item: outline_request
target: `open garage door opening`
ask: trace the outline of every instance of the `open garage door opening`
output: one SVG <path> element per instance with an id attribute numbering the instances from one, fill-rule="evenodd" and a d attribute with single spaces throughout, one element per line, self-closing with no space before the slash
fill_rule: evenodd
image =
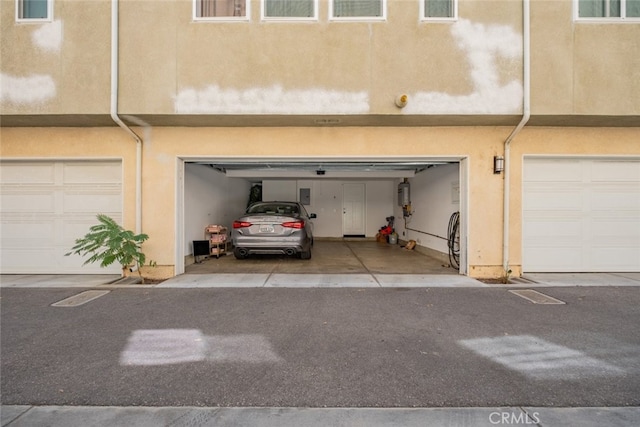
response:
<path id="1" fill-rule="evenodd" d="M 466 274 L 466 160 L 458 158 L 436 158 L 379 160 L 361 159 L 342 161 L 322 159 L 301 160 L 192 158 L 180 160 L 178 166 L 183 185 L 178 186 L 178 230 L 177 273 L 190 272 L 262 272 L 260 268 L 225 255 L 209 262 L 196 247 L 207 238 L 205 227 L 218 224 L 228 231 L 227 239 L 231 240 L 233 222 L 240 217 L 250 203 L 258 200 L 300 202 L 309 214 L 313 214 L 314 255 L 310 263 L 280 260 L 288 271 L 301 273 L 323 268 L 313 263 L 324 257 L 342 272 L 355 272 L 358 268 L 352 261 L 359 258 L 370 268 L 395 274 L 410 273 Z M 404 267 L 395 257 L 409 252 L 422 255 L 420 263 L 413 260 Z M 229 267 L 232 262 L 241 266 Z"/>

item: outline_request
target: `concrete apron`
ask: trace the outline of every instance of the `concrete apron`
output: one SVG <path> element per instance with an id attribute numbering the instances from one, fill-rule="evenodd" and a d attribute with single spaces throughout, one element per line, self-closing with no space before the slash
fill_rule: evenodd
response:
<path id="1" fill-rule="evenodd" d="M 334 288 L 354 287 L 359 288 L 372 287 L 376 288 L 385 287 L 483 287 L 487 285 L 477 280 L 465 276 L 453 275 L 425 275 L 409 274 L 405 275 L 395 274 L 384 275 L 372 274 L 253 274 L 237 274 L 224 273 L 220 274 L 186 274 L 172 278 L 155 286 L 159 288 L 191 288 L 214 287 L 244 287 L 253 288 L 257 287 L 276 288 L 309 288 L 313 287 Z"/>
<path id="2" fill-rule="evenodd" d="M 239 261 L 231 254 L 203 259 L 198 263 L 187 266 L 185 274 L 171 278 L 158 284 L 112 284 L 118 279 L 119 275 L 1 275 L 0 286 L 4 288 L 121 287 L 195 288 L 208 287 L 258 287 L 291 288 L 325 287 L 495 287 L 600 286 L 640 286 L 640 273 L 565 273 L 527 274 L 522 278 L 513 279 L 509 285 L 499 284 L 487 284 L 466 276 L 459 275 L 457 270 L 449 266 L 446 255 L 436 258 L 415 250 L 408 251 L 399 245 L 392 245 L 369 240 L 316 240 L 312 260 L 305 260 L 281 256 L 258 256 Z"/>
<path id="3" fill-rule="evenodd" d="M 199 287 L 268 287 L 293 288 L 316 287 L 421 287 L 425 286 L 448 287 L 466 287 L 487 286 L 480 281 L 458 274 L 458 270 L 450 267 L 445 254 L 440 259 L 415 250 L 407 250 L 397 244 L 387 244 L 368 239 L 356 240 L 330 239 L 332 240 L 317 240 L 314 245 L 312 259 L 306 260 L 283 256 L 255 256 L 238 261 L 230 252 L 225 256 L 208 258 L 186 267 L 186 273 L 161 283 L 158 287 L 178 287 L 182 288 Z"/>
<path id="4" fill-rule="evenodd" d="M 446 254 L 442 254 L 439 258 L 427 255 L 417 250 L 408 250 L 397 244 L 393 245 L 369 239 L 354 240 L 332 239 L 332 240 L 315 240 L 311 260 L 302 260 L 295 257 L 272 255 L 252 256 L 247 259 L 237 260 L 231 252 L 219 257 L 213 256 L 186 267 L 186 274 L 236 273 L 291 274 L 439 274 L 458 275 L 458 270 L 450 267 Z"/>
<path id="5" fill-rule="evenodd" d="M 85 288 L 99 286 L 111 283 L 119 279 L 120 275 L 85 275 L 81 274 L 65 275 L 41 274 L 25 274 L 21 275 L 18 274 L 14 275 L 0 275 L 0 287 L 5 288 L 59 288 L 80 287 Z"/>
<path id="6" fill-rule="evenodd" d="M 640 273 L 560 273 L 530 274 L 521 279 L 515 279 L 509 284 L 486 284 L 478 280 L 459 275 L 417 274 L 325 274 L 247 273 L 191 274 L 187 273 L 167 280 L 158 284 L 111 284 L 120 276 L 108 275 L 1 275 L 0 280 L 0 288 L 184 288 L 229 287 L 247 288 L 254 287 L 293 288 L 318 287 L 487 287 L 524 288 L 591 286 L 640 286 Z"/>

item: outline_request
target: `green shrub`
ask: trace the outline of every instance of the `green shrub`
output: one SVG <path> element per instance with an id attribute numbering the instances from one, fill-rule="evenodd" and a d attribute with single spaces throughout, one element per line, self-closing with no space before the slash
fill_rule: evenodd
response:
<path id="1" fill-rule="evenodd" d="M 84 257 L 88 256 L 83 265 L 99 262 L 101 267 L 106 267 L 116 262 L 120 265 L 124 273 L 127 269 L 135 266 L 141 278 L 140 267 L 145 265 L 146 257 L 141 250 L 141 246 L 149 237 L 145 234 L 134 234 L 131 230 L 126 230 L 110 217 L 103 214 L 97 214 L 99 224 L 92 226 L 89 231 L 84 237 L 74 240 L 76 244 L 66 256 L 76 254 Z M 149 265 L 156 265 L 152 261 Z"/>

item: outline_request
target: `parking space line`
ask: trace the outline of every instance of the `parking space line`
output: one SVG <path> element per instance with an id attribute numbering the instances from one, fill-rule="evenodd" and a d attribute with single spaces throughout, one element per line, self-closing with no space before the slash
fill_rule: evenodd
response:
<path id="1" fill-rule="evenodd" d="M 534 290 L 527 289 L 523 290 L 509 290 L 509 292 L 518 296 L 522 298 L 526 299 L 535 304 L 542 304 L 561 305 L 566 303 L 562 301 Z"/>
<path id="2" fill-rule="evenodd" d="M 87 303 L 107 294 L 111 292 L 107 290 L 90 290 L 75 295 L 67 298 L 58 302 L 51 304 L 51 306 L 56 307 L 76 307 Z"/>

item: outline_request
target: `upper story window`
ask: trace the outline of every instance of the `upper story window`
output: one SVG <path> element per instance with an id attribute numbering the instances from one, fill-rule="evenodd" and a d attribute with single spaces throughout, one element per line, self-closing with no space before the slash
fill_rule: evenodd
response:
<path id="1" fill-rule="evenodd" d="M 292 19 L 296 20 L 305 19 L 309 19 L 313 20 L 317 18 L 317 0 L 263 0 L 262 5 L 262 19 L 274 19 L 278 20 L 285 19 Z"/>
<path id="2" fill-rule="evenodd" d="M 52 4 L 53 0 L 16 0 L 16 19 L 19 21 L 50 21 L 52 18 Z"/>
<path id="3" fill-rule="evenodd" d="M 194 12 L 194 20 L 247 20 L 249 12 L 249 0 L 193 0 L 194 4 L 193 10 Z"/>
<path id="4" fill-rule="evenodd" d="M 386 18 L 386 0 L 330 0 L 330 16 L 332 19 L 359 20 L 382 20 Z"/>
<path id="5" fill-rule="evenodd" d="M 428 20 L 449 20 L 457 18 L 457 0 L 420 0 L 421 19 Z"/>
<path id="6" fill-rule="evenodd" d="M 640 18 L 640 0 L 577 0 L 577 17 L 580 19 L 613 19 Z"/>

